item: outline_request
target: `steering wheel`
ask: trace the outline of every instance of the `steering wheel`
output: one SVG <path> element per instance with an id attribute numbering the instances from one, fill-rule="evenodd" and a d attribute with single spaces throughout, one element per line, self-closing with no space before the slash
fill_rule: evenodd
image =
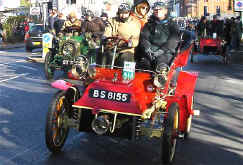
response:
<path id="1" fill-rule="evenodd" d="M 116 45 L 120 48 L 124 48 L 125 46 L 127 49 L 129 41 L 125 39 L 118 36 L 111 36 L 113 37 L 108 37 L 103 40 L 102 45 L 103 45 L 107 48 L 111 48 L 110 49 L 115 47 Z M 120 46 L 121 42 L 123 42 L 122 46 L 121 44 Z"/>
<path id="2" fill-rule="evenodd" d="M 66 26 L 65 31 L 69 33 L 72 32 L 79 32 L 80 31 L 80 27 L 76 26 L 70 26 L 72 27 L 67 27 Z"/>

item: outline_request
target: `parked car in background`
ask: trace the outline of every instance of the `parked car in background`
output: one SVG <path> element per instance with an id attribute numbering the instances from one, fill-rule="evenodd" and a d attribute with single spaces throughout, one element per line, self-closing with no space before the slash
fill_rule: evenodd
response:
<path id="1" fill-rule="evenodd" d="M 44 32 L 44 26 L 41 24 L 36 24 L 32 26 L 31 26 L 29 30 L 25 35 L 25 48 L 27 52 L 32 52 L 33 49 L 38 48 L 42 48 L 42 35 Z"/>

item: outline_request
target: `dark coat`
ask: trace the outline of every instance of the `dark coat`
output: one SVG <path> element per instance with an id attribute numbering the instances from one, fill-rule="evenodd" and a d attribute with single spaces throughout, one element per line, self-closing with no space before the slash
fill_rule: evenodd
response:
<path id="1" fill-rule="evenodd" d="M 210 26 L 209 24 L 210 28 L 209 28 L 210 34 L 212 37 L 213 33 L 217 33 L 217 36 L 222 36 L 223 35 L 223 31 L 224 23 L 221 21 L 217 20 L 213 20 L 210 22 Z"/>
<path id="2" fill-rule="evenodd" d="M 56 32 L 56 34 L 60 33 L 65 21 L 64 19 L 57 19 L 54 23 L 54 28 Z"/>
<path id="3" fill-rule="evenodd" d="M 204 23 L 205 22 L 200 21 L 196 28 L 198 35 L 199 36 L 203 36 L 205 29 L 206 31 L 207 34 L 205 35 L 209 35 L 209 23 L 208 22 Z"/>
<path id="4" fill-rule="evenodd" d="M 90 21 L 86 20 L 82 23 L 81 30 L 82 33 L 89 32 L 90 32 L 96 37 L 101 37 L 105 30 L 105 26 L 106 26 L 104 22 L 99 18 L 94 18 L 94 19 Z"/>

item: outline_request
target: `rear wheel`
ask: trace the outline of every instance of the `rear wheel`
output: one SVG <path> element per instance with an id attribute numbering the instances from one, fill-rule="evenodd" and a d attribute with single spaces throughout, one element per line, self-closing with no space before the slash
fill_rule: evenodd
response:
<path id="1" fill-rule="evenodd" d="M 68 113 L 64 106 L 65 97 L 65 93 L 66 92 L 62 91 L 56 94 L 49 107 L 46 120 L 45 136 L 46 142 L 47 147 L 51 152 L 56 153 L 60 152 L 65 142 L 69 132 L 69 129 L 67 121 L 68 119 Z"/>
<path id="2" fill-rule="evenodd" d="M 47 80 L 53 79 L 54 75 L 55 68 L 51 66 L 50 67 L 51 60 L 52 62 L 51 54 L 52 53 L 48 52 L 45 57 L 45 61 L 44 68 L 45 76 Z"/>
<path id="3" fill-rule="evenodd" d="M 168 110 L 168 116 L 165 120 L 164 122 L 165 122 L 163 135 L 161 137 L 161 159 L 163 163 L 164 164 L 168 164 L 172 163 L 173 160 L 175 155 L 176 147 L 177 136 L 179 127 L 179 107 L 177 103 L 172 103 Z"/>

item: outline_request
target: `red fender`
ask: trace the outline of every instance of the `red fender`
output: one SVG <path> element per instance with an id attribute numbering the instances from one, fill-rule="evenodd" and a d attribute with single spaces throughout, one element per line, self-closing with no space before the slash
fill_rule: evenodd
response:
<path id="1" fill-rule="evenodd" d="M 182 97 L 176 96 L 168 96 L 167 98 L 166 96 L 167 105 L 166 110 L 168 113 L 168 110 L 171 104 L 175 102 L 178 103 L 179 107 L 179 130 L 183 132 L 185 131 L 186 127 L 187 119 L 189 116 L 189 111 L 187 109 L 187 103 L 186 99 L 187 100 L 185 96 L 180 96 Z"/>
<path id="2" fill-rule="evenodd" d="M 184 131 L 186 129 L 186 125 L 187 119 L 191 113 L 193 116 L 192 102 L 192 98 L 194 94 L 194 90 L 196 85 L 196 81 L 198 76 L 198 73 L 194 72 L 180 71 L 177 82 L 177 86 L 176 88 L 175 95 L 166 97 L 167 103 L 167 112 L 169 107 L 173 102 L 177 102 L 179 105 L 180 120 L 179 127 L 180 131 Z"/>
<path id="3" fill-rule="evenodd" d="M 57 80 L 52 83 L 51 84 L 52 87 L 65 91 L 69 89 L 69 88 L 73 86 L 72 84 L 63 80 Z"/>

